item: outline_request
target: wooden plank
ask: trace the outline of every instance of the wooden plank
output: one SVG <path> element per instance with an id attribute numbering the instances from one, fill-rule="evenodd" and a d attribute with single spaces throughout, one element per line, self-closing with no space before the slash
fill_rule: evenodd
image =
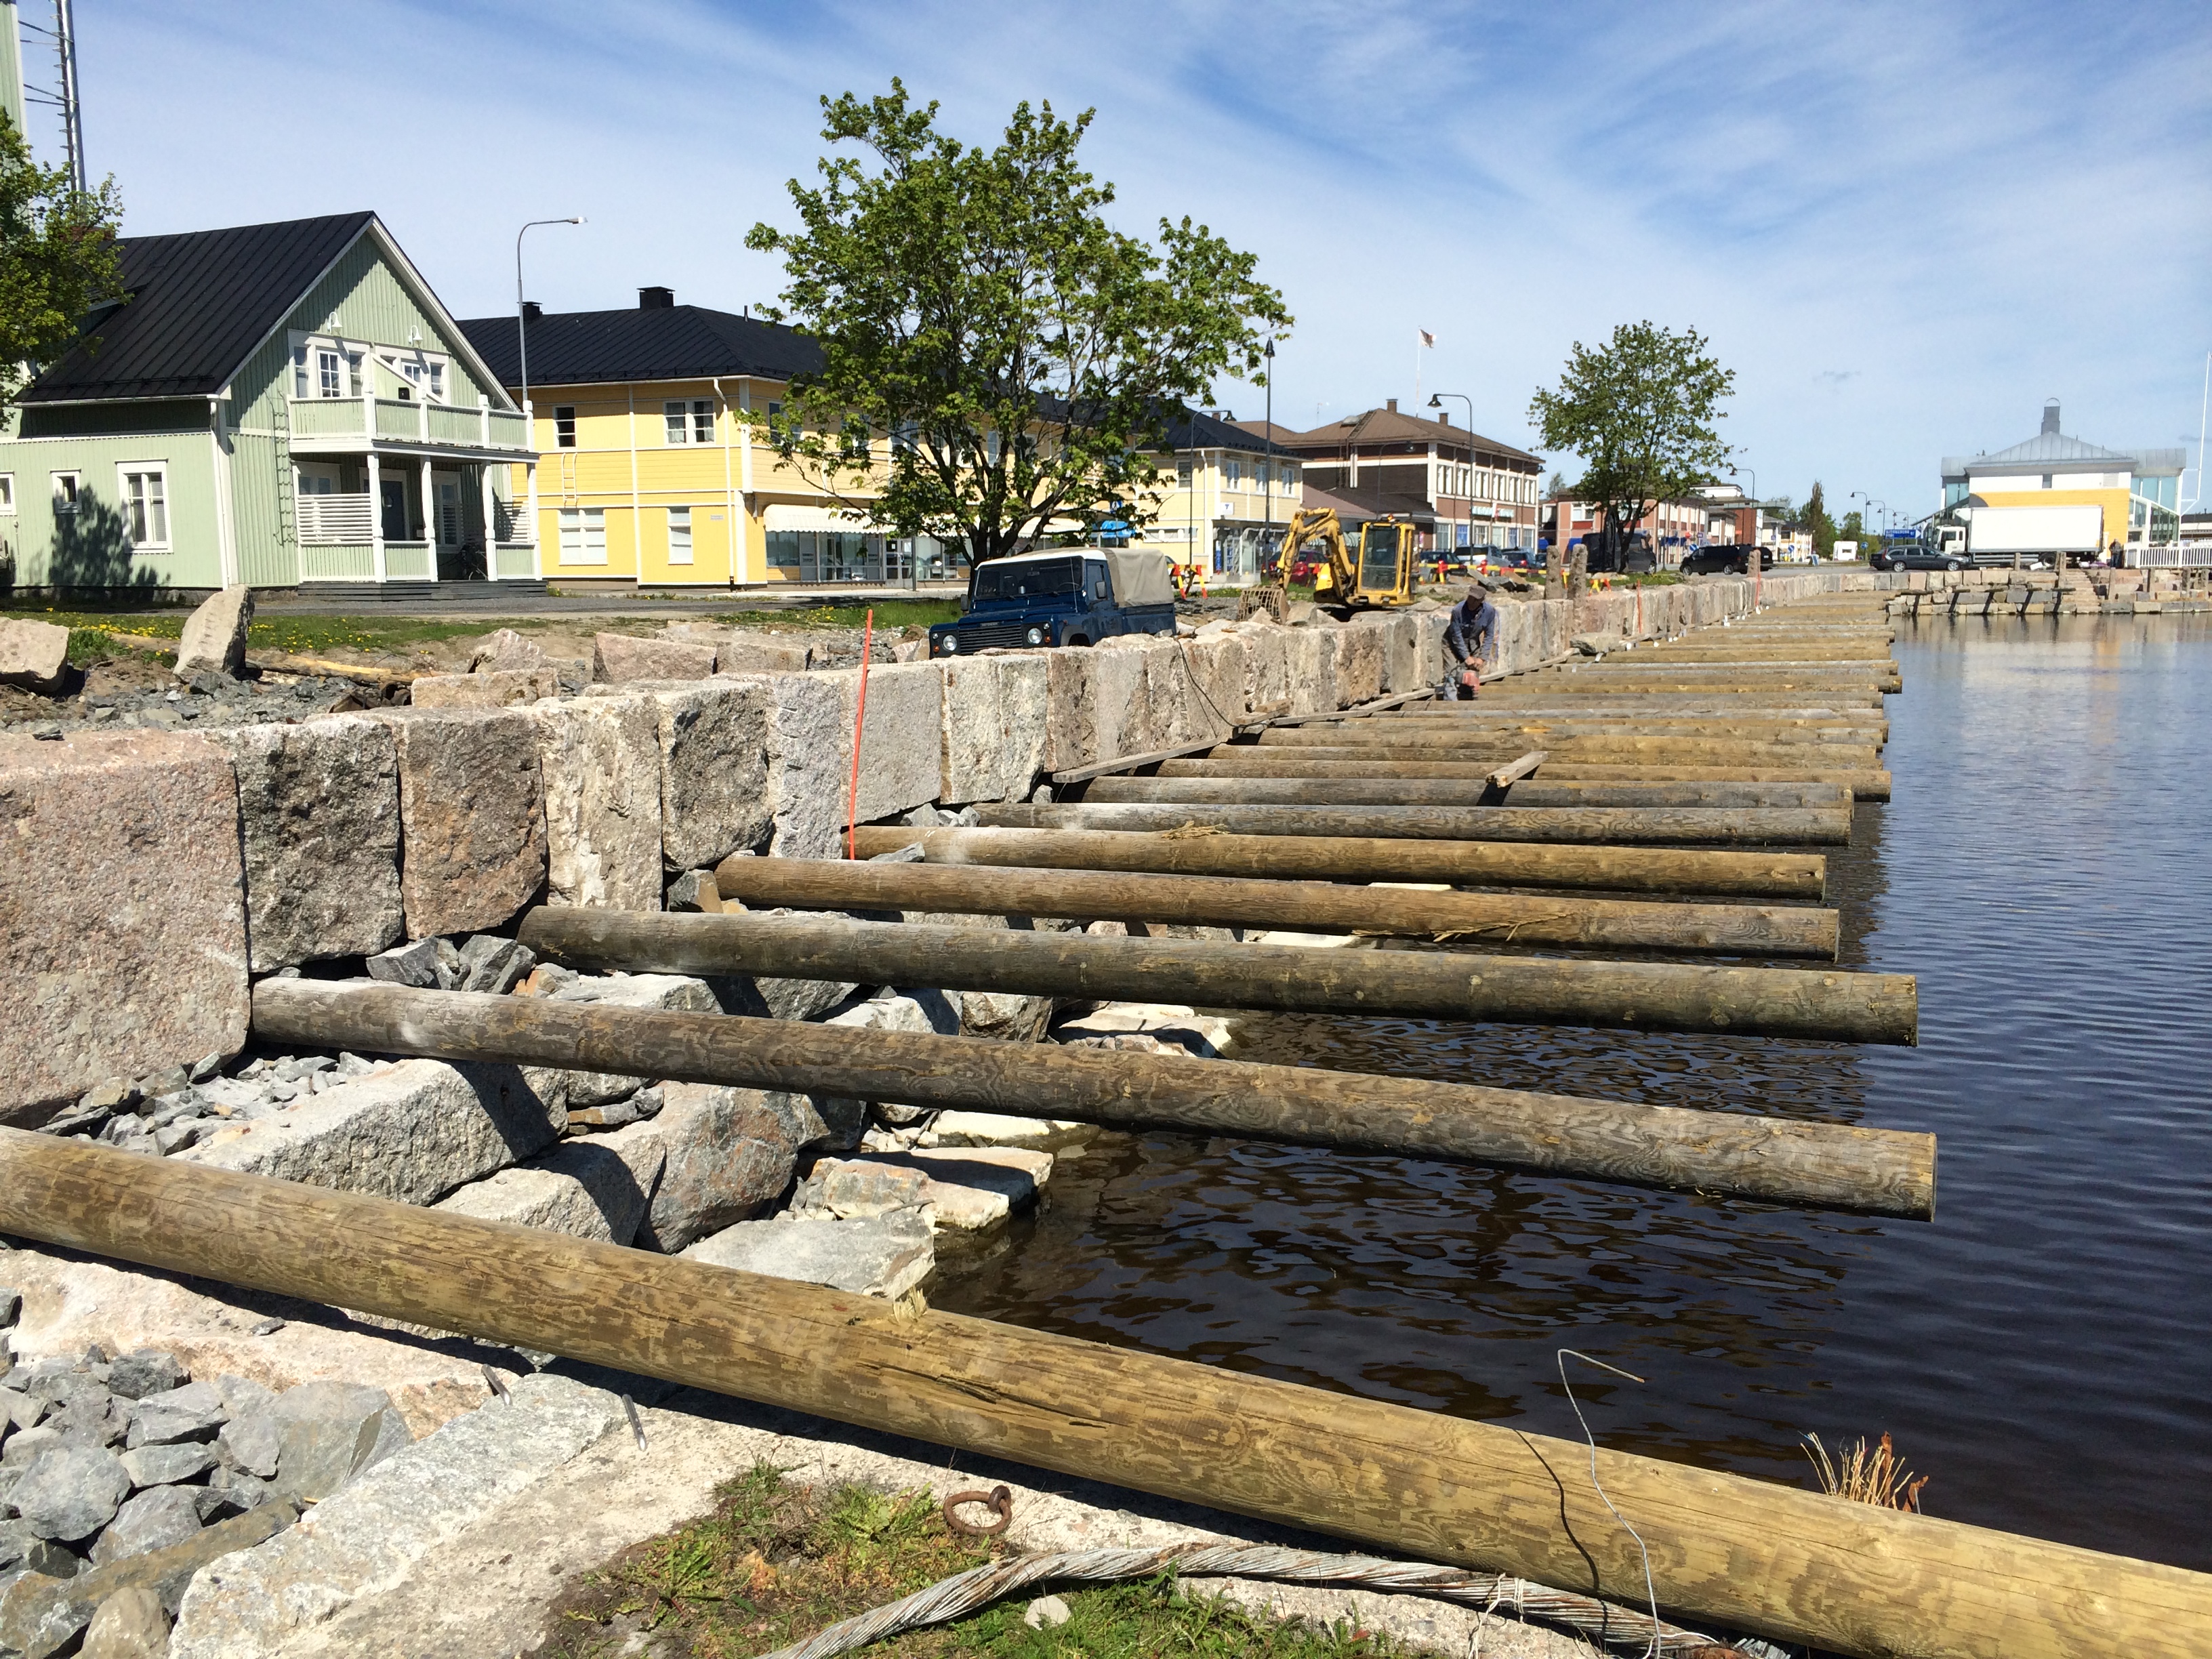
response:
<path id="1" fill-rule="evenodd" d="M 1133 939 L 752 914 L 659 914 L 578 907 L 541 907 L 525 913 L 516 936 L 538 955 L 571 967 L 918 986 L 1095 1000 L 1170 1001 L 1194 1006 L 1366 1014 L 1905 1044 L 1917 1042 L 1917 983 L 1911 975 L 1413 951 L 1349 951 L 1170 939 Z"/>
<path id="2" fill-rule="evenodd" d="M 268 1042 L 583 1070 L 1041 1118 L 1073 1118 L 1127 1130 L 1167 1129 L 1481 1164 L 1644 1187 L 1703 1191 L 1918 1220 L 1933 1218 L 1936 1141 L 1930 1135 L 1301 1067 L 907 1032 L 867 1031 L 791 1022 L 327 981 L 268 980 L 255 990 L 254 1030 Z"/>
<path id="3" fill-rule="evenodd" d="M 1524 754 L 1490 773 L 1487 781 L 1492 787 L 1502 789 L 1520 779 L 1528 776 L 1550 758 L 1548 751 L 1537 750 Z"/>
<path id="4" fill-rule="evenodd" d="M 1204 752 L 1219 744 L 1219 738 L 1212 738 L 1170 749 L 1142 753 L 1049 774 L 1050 781 L 1054 786 L 1066 786 Z"/>
<path id="5" fill-rule="evenodd" d="M 1906 1654 L 1930 1659 L 2194 1659 L 2212 1649 L 2212 1576 L 2052 1544 L 1557 1438 L 1053 1334 L 368 1197 L 13 1130 L 0 1130 L 0 1231 L 111 1258 L 527 1348 L 1334 1536 L 1395 1553 L 1490 1571 L 1638 1604 L 1647 1552 L 1658 1601 L 1678 1617 L 1871 1659 Z"/>

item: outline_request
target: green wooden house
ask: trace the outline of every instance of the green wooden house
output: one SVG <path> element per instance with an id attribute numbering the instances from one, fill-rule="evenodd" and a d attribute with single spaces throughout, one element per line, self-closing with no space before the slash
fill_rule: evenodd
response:
<path id="1" fill-rule="evenodd" d="M 0 538 L 16 589 L 200 592 L 237 582 L 269 588 L 537 580 L 533 464 L 524 416 L 373 212 L 125 240 L 119 244 L 125 299 L 89 317 L 82 341 L 31 382 L 0 445 Z"/>

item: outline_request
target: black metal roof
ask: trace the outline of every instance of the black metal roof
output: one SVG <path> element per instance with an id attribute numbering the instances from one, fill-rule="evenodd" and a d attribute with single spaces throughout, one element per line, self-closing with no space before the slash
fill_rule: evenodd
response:
<path id="1" fill-rule="evenodd" d="M 540 315 L 528 323 L 529 368 L 533 386 L 747 375 L 781 380 L 823 368 L 823 356 L 816 341 L 785 325 L 696 306 L 684 305 Z M 458 326 L 506 387 L 520 386 L 520 346 L 516 318 L 509 316 L 460 320 Z"/>
<path id="2" fill-rule="evenodd" d="M 374 222 L 374 213 L 363 211 L 290 222 L 120 240 L 121 278 L 130 302 L 99 318 L 87 338 L 45 370 L 21 396 L 22 404 L 212 395 L 217 393 L 325 270 Z"/>

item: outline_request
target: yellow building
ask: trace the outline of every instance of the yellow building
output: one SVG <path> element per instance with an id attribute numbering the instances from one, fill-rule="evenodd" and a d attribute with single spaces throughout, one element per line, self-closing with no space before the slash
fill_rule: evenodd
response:
<path id="1" fill-rule="evenodd" d="M 1948 457 L 1942 461 L 1943 514 L 1960 507 L 2094 506 L 2100 509 L 2103 528 L 2099 544 L 2111 550 L 2167 544 L 2178 536 L 2178 487 L 2186 453 L 2181 447 L 2144 448 L 2124 453 L 2106 449 L 2061 433 L 2059 404 L 2054 400 L 2045 406 L 2038 435 L 1995 453 Z"/>
<path id="2" fill-rule="evenodd" d="M 1195 412 L 1172 422 L 1167 437 L 1174 453 L 1171 469 L 1163 457 L 1161 485 L 1143 506 L 1152 516 L 1137 529 L 1146 545 L 1172 554 L 1176 561 L 1227 580 L 1253 577 L 1272 557 L 1289 520 L 1301 504 L 1300 465 L 1295 457 L 1269 447 L 1264 438 L 1227 419 Z"/>
<path id="3" fill-rule="evenodd" d="M 550 314 L 527 306 L 525 318 L 475 319 L 459 326 L 518 399 L 524 391 L 521 331 L 527 330 L 527 402 L 538 453 L 535 507 L 541 575 L 571 587 L 714 586 L 783 582 L 906 580 L 913 560 L 906 544 L 862 527 L 829 492 L 780 459 L 745 415 L 775 416 L 792 376 L 820 368 L 819 348 L 792 329 L 746 316 L 677 303 L 667 288 L 642 288 L 636 309 Z"/>

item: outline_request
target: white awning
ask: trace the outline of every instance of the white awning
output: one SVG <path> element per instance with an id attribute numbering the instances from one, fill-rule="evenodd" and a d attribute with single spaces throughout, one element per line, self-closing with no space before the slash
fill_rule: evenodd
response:
<path id="1" fill-rule="evenodd" d="M 765 527 L 769 532 L 828 532 L 843 533 L 885 533 L 878 528 L 872 528 L 861 520 L 848 516 L 841 508 L 805 505 L 772 503 L 764 507 L 763 515 Z"/>

